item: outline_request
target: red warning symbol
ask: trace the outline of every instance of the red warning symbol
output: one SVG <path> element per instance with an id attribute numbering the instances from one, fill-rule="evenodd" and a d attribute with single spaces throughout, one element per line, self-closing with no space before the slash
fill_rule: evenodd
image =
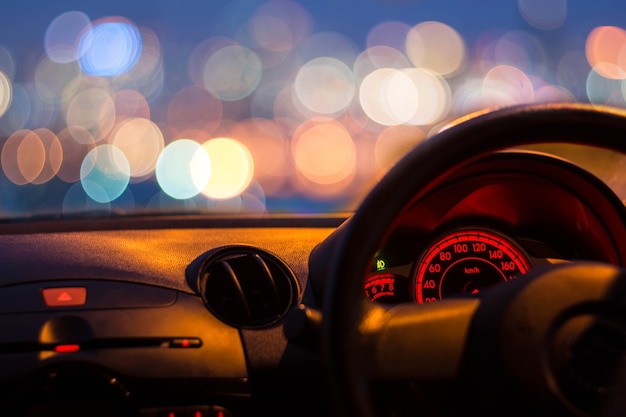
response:
<path id="1" fill-rule="evenodd" d="M 45 304 L 49 307 L 76 306 L 84 305 L 86 301 L 86 295 L 87 291 L 85 287 L 63 287 L 59 288 L 46 288 L 42 290 L 42 292 Z"/>
<path id="2" fill-rule="evenodd" d="M 65 291 L 64 291 L 57 297 L 57 301 L 60 302 L 69 302 L 73 301 L 73 299 L 69 293 Z"/>

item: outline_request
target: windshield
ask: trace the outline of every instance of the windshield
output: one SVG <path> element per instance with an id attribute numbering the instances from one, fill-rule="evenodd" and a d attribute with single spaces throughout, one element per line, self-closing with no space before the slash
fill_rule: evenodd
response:
<path id="1" fill-rule="evenodd" d="M 444 123 L 462 115 L 485 108 L 532 102 L 577 101 L 626 106 L 623 84 L 626 73 L 626 31 L 623 26 L 626 3 L 556 0 L 480 1 L 379 0 L 359 1 L 124 1 L 23 1 L 0 4 L 0 218 L 90 215 L 180 213 L 299 214 L 353 211 L 367 191 L 406 151 L 423 140 Z M 614 188 L 621 192 L 620 179 L 614 179 Z"/>

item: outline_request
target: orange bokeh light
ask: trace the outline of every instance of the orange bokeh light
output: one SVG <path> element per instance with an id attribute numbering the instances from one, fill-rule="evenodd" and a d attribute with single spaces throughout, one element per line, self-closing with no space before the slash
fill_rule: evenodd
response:
<path id="1" fill-rule="evenodd" d="M 626 79 L 626 30 L 618 27 L 610 26 L 601 26 L 593 29 L 587 38 L 585 49 L 587 59 L 589 63 L 594 70 L 605 78 L 616 79 Z"/>

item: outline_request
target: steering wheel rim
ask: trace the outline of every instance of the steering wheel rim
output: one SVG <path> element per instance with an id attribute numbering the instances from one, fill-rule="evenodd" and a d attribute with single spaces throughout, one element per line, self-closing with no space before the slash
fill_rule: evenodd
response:
<path id="1" fill-rule="evenodd" d="M 342 233 L 334 248 L 324 294 L 323 317 L 321 332 L 321 350 L 326 369 L 334 410 L 340 415 L 377 417 L 373 396 L 369 385 L 373 372 L 364 365 L 375 346 L 378 329 L 384 321 L 385 310 L 369 302 L 363 294 L 362 281 L 375 254 L 385 240 L 394 221 L 405 208 L 433 188 L 454 171 L 483 156 L 503 149 L 546 142 L 561 142 L 602 147 L 626 153 L 626 111 L 616 108 L 583 104 L 567 103 L 561 104 L 527 105 L 502 109 L 467 117 L 420 144 L 402 159 L 371 191 L 354 214 L 342 227 Z M 466 304 L 459 308 L 467 310 L 459 320 L 469 320 L 476 307 Z M 459 364 L 453 363 L 447 372 Z"/>

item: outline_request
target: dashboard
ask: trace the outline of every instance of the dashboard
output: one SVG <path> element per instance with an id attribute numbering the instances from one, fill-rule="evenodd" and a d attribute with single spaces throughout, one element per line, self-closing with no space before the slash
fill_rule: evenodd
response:
<path id="1" fill-rule="evenodd" d="M 296 228 L 292 219 L 220 220 L 185 218 L 110 219 L 106 221 L 44 221 L 4 225 L 0 243 L 4 250 L 0 252 L 0 329 L 0 393 L 11 415 L 32 416 L 88 415 L 93 416 L 252 416 L 261 405 L 281 416 L 291 409 L 278 399 L 285 395 L 304 400 L 314 390 L 320 390 L 318 358 L 311 351 L 287 342 L 282 329 L 286 311 L 300 302 L 308 302 L 306 260 L 313 247 L 330 233 L 341 219 L 301 220 Z M 241 300 L 230 298 L 232 286 L 225 285 L 220 274 L 207 287 L 204 275 L 213 264 L 234 271 L 253 315 L 242 322 L 228 313 L 242 310 Z M 271 288 L 251 284 L 265 266 L 276 281 L 283 279 L 287 286 L 278 308 Z M 271 302 L 271 309 L 264 309 L 263 300 Z M 293 375 L 310 375 L 302 382 Z"/>

